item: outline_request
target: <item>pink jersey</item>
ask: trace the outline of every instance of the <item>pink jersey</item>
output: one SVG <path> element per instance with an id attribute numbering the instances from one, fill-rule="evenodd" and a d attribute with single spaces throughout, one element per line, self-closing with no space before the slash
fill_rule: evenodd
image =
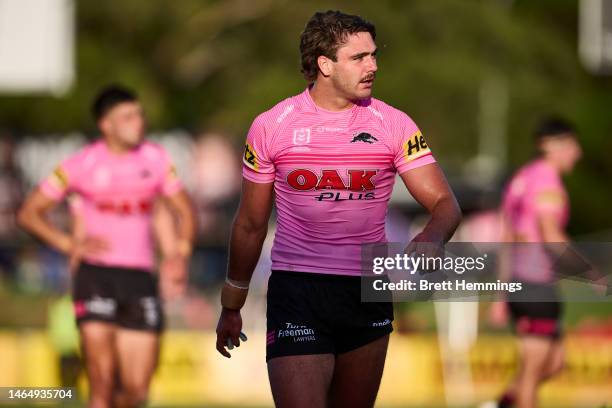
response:
<path id="1" fill-rule="evenodd" d="M 99 265 L 152 270 L 154 265 L 152 229 L 151 225 L 153 202 L 158 195 L 173 195 L 181 190 L 182 186 L 166 151 L 159 145 L 149 142 L 143 142 L 139 147 L 125 154 L 118 155 L 111 152 L 104 141 L 98 141 L 89 145 L 64 161 L 40 186 L 41 191 L 48 197 L 59 201 L 68 193 L 73 192 L 79 195 L 80 201 L 79 213 L 83 220 L 86 235 L 99 237 L 110 243 L 110 249 L 99 256 L 85 259 L 85 261 Z"/>
<path id="2" fill-rule="evenodd" d="M 418 127 L 406 114 L 374 98 L 366 100 L 345 111 L 331 112 L 316 106 L 308 89 L 302 93 L 281 102 L 255 119 L 248 134 L 243 159 L 243 176 L 254 183 L 274 183 L 278 223 L 272 251 L 272 269 L 342 275 L 359 275 L 361 270 L 361 244 L 386 242 L 385 223 L 388 202 L 391 195 L 396 173 L 400 174 L 435 161 Z"/>
<path id="3" fill-rule="evenodd" d="M 567 223 L 569 215 L 568 197 L 559 174 L 550 164 L 541 159 L 531 162 L 519 169 L 506 188 L 503 199 L 502 208 L 505 218 L 510 224 L 515 242 L 536 243 L 543 241 L 538 220 L 538 216 L 543 213 L 552 214 L 558 221 L 560 226 L 564 228 Z M 553 272 L 551 262 L 541 246 L 532 244 L 520 244 L 514 250 L 513 270 L 514 276 L 527 281 L 545 282 L 550 280 Z"/>

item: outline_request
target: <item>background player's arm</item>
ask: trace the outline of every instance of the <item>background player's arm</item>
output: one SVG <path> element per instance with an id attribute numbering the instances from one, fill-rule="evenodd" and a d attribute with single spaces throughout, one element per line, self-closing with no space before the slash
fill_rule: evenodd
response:
<path id="1" fill-rule="evenodd" d="M 549 245 L 545 245 L 549 253 L 557 257 L 556 273 L 558 273 L 560 279 L 567 275 L 580 276 L 587 277 L 596 284 L 595 288 L 596 292 L 603 294 L 608 283 L 608 281 L 604 274 L 592 265 L 589 260 L 582 255 L 578 250 L 571 245 L 571 240 L 563 228 L 555 211 L 561 211 L 561 207 L 557 208 L 553 204 L 562 202 L 562 197 L 556 197 L 552 192 L 542 192 L 538 198 L 540 202 L 545 203 L 538 210 L 537 220 L 543 242 Z"/>
<path id="2" fill-rule="evenodd" d="M 178 192 L 164 197 L 157 210 L 156 232 L 163 235 L 158 237 L 162 255 L 162 260 L 159 267 L 160 278 L 159 283 L 162 297 L 167 300 L 179 297 L 185 293 L 188 279 L 188 259 L 191 255 L 195 236 L 196 224 L 192 201 L 185 190 L 181 188 Z M 168 217 L 170 222 L 164 222 Z M 170 233 L 170 237 L 165 236 Z"/>
<path id="3" fill-rule="evenodd" d="M 77 240 L 69 234 L 57 228 L 48 220 L 47 215 L 58 203 L 56 200 L 48 197 L 38 188 L 31 193 L 20 208 L 17 219 L 21 227 L 54 248 L 67 255 L 79 257 L 86 254 L 91 255 L 103 252 L 108 249 L 108 244 L 105 240 L 95 237 L 87 237 L 82 240 Z"/>
<path id="4" fill-rule="evenodd" d="M 180 191 L 164 198 L 166 202 L 176 218 L 178 222 L 178 243 L 177 247 L 178 255 L 185 257 L 190 256 L 195 236 L 196 226 L 196 221 L 193 204 L 189 196 L 183 188 Z M 163 254 L 168 256 L 173 254 Z"/>
<path id="5" fill-rule="evenodd" d="M 538 223 L 540 230 L 543 242 L 554 243 L 563 243 L 571 241 L 568 236 L 563 229 L 560 224 L 557 217 L 553 214 L 549 213 L 539 213 L 538 216 Z"/>
<path id="6" fill-rule="evenodd" d="M 565 204 L 565 198 L 558 188 L 545 186 L 538 188 L 537 193 L 533 198 L 533 203 L 536 209 L 537 217 L 537 224 L 540 231 L 541 241 L 547 243 L 554 243 L 569 242 L 570 240 L 563 227 L 560 221 L 559 213 L 562 212 Z"/>
<path id="7" fill-rule="evenodd" d="M 446 242 L 451 238 L 460 222 L 461 218 L 461 211 L 456 199 L 440 167 L 435 163 L 431 163 L 399 174 L 408 190 L 418 203 L 420 204 L 430 213 L 431 217 L 422 232 L 416 236 L 413 242 Z"/>
<path id="8" fill-rule="evenodd" d="M 540 231 L 541 241 L 549 252 L 559 258 L 564 255 L 569 246 L 563 244 L 571 241 L 563 229 L 556 212 L 561 211 L 560 202 L 560 197 L 551 201 L 551 197 L 557 197 L 558 193 L 547 191 L 542 191 L 535 198 L 535 203 L 537 211 L 536 220 L 537 225 Z M 576 259 L 579 259 L 576 253 Z"/>
<path id="9" fill-rule="evenodd" d="M 26 199 L 19 210 L 18 215 L 18 222 L 21 227 L 54 248 L 65 254 L 69 254 L 73 249 L 73 239 L 68 233 L 64 232 L 57 228 L 47 219 L 47 215 L 52 209 L 58 205 L 58 202 L 48 197 L 39 190 L 41 189 L 36 189 Z"/>

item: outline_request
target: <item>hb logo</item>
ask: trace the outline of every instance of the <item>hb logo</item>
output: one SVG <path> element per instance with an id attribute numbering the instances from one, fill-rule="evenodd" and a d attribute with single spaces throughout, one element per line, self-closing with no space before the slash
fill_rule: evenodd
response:
<path id="1" fill-rule="evenodd" d="M 429 152 L 428 146 L 420 132 L 418 132 L 405 142 L 404 146 L 406 154 L 406 159 L 412 160 L 425 154 Z"/>

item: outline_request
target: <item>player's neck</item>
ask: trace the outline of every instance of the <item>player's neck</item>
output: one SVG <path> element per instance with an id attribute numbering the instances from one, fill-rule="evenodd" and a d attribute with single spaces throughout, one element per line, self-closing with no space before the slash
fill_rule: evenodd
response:
<path id="1" fill-rule="evenodd" d="M 347 110 L 354 106 L 354 102 L 338 94 L 331 86 L 315 82 L 309 89 L 310 95 L 315 105 L 325 110 L 335 112 L 339 112 Z"/>
<path id="2" fill-rule="evenodd" d="M 128 146 L 124 144 L 112 139 L 111 137 L 103 136 L 103 141 L 110 152 L 115 155 L 123 155 L 133 150 L 133 147 Z"/>
<path id="3" fill-rule="evenodd" d="M 554 169 L 557 173 L 561 174 L 563 171 L 563 166 L 552 158 L 547 156 L 542 156 L 542 158 L 543 162 L 547 164 L 550 167 Z"/>

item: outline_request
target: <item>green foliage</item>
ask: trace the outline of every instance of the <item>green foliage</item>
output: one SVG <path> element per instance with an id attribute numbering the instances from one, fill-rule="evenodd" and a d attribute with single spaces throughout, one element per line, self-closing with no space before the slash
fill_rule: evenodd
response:
<path id="1" fill-rule="evenodd" d="M 612 150 L 609 108 L 612 104 L 612 80 L 592 76 L 584 71 L 577 58 L 577 0 L 408 0 L 355 1 L 211 0 L 133 0 L 128 2 L 112 0 L 102 2 L 80 1 L 77 8 L 77 82 L 65 97 L 0 97 L 0 125 L 20 131 L 50 133 L 93 128 L 88 107 L 97 88 L 109 82 L 124 82 L 140 91 L 153 129 L 181 127 L 193 130 L 210 127 L 225 127 L 241 140 L 254 116 L 284 98 L 302 91 L 306 85 L 299 71 L 298 37 L 307 19 L 317 10 L 334 9 L 360 14 L 377 24 L 380 55 L 375 95 L 410 114 L 423 130 L 432 148 L 450 171 L 457 172 L 458 166 L 473 155 L 478 133 L 479 93 L 482 82 L 492 75 L 505 81 L 510 94 L 507 127 L 510 167 L 519 166 L 532 154 L 531 130 L 538 119 L 551 112 L 563 114 L 578 123 L 585 150 L 585 161 L 569 182 L 574 200 L 573 232 L 582 232 L 612 227 L 612 214 L 604 208 L 611 198 L 608 179 L 612 174 L 612 163 L 607 157 Z M 593 194 L 598 200 L 588 201 Z"/>

